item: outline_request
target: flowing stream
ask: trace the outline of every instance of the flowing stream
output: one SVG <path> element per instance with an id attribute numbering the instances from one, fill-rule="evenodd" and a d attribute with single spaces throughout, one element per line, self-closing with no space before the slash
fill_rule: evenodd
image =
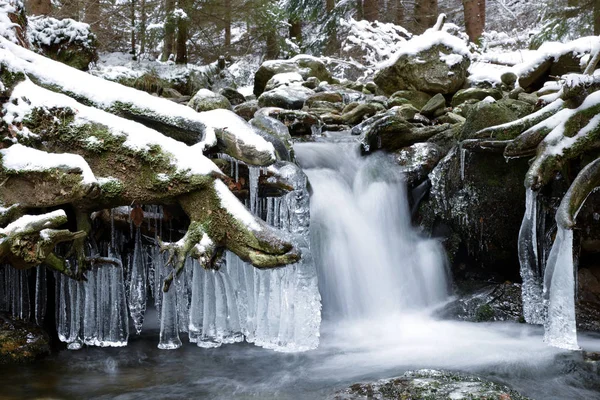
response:
<path id="1" fill-rule="evenodd" d="M 430 312 L 448 301 L 450 284 L 442 248 L 436 240 L 422 237 L 411 225 L 405 186 L 397 171 L 382 154 L 361 158 L 353 143 L 307 143 L 294 146 L 297 156 L 311 183 L 311 246 L 318 273 L 323 309 L 320 344 L 317 349 L 299 353 L 276 352 L 246 343 L 234 343 L 215 348 L 199 348 L 189 343 L 188 334 L 181 334 L 182 347 L 169 351 L 157 349 L 159 325 L 156 309 L 149 304 L 144 317 L 144 331 L 139 335 L 130 334 L 127 348 L 84 348 L 79 351 L 62 351 L 34 364 L 14 368 L 0 367 L 3 384 L 0 398 L 50 397 L 64 399 L 171 399 L 206 398 L 310 399 L 324 398 L 356 382 L 397 376 L 410 369 L 433 368 L 470 372 L 511 386 L 525 395 L 540 399 L 597 399 L 600 392 L 597 363 L 584 362 L 582 352 L 569 352 L 547 346 L 542 340 L 544 329 L 532 325 L 509 323 L 472 323 L 436 320 Z M 600 351 L 600 337 L 579 334 L 579 344 L 585 351 Z"/>

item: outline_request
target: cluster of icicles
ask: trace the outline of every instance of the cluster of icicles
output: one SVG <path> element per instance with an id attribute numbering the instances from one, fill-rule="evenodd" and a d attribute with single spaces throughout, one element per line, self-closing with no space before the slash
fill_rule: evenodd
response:
<path id="1" fill-rule="evenodd" d="M 303 258 L 296 264 L 273 270 L 259 270 L 241 260 L 233 253 L 227 252 L 218 270 L 206 270 L 194 259 L 188 259 L 180 276 L 175 279 L 168 292 L 162 292 L 163 279 L 171 272 L 171 267 L 166 265 L 167 254 L 161 254 L 157 245 L 144 238 L 139 228 L 132 230 L 135 243 L 133 252 L 126 257 L 125 266 L 118 251 L 121 233 L 113 231 L 112 243 L 105 246 L 103 258 L 108 263 L 95 265 L 86 274 L 87 282 L 78 282 L 56 273 L 56 326 L 60 340 L 67 343 L 69 349 L 79 349 L 84 345 L 117 347 L 127 345 L 129 334 L 129 316 L 137 333 L 142 331 L 148 298 L 153 298 L 160 322 L 159 349 L 176 349 L 182 345 L 181 335 L 186 333 L 190 341 L 200 347 L 209 348 L 245 340 L 260 346 L 281 351 L 303 351 L 316 348 L 318 344 L 321 309 L 316 270 L 309 250 L 309 211 L 305 177 L 297 182 L 296 189 L 283 197 L 262 199 L 258 197 L 258 178 L 262 170 L 250 167 L 250 199 L 247 205 L 255 215 L 264 218 L 269 224 L 289 233 L 290 239 L 302 250 Z M 0 268 L 0 288 L 6 288 L 4 293 L 0 293 L 0 309 L 11 312 L 14 316 L 26 319 L 33 314 L 38 324 L 42 324 L 46 305 L 46 271 L 42 266 L 36 269 L 35 311 L 29 305 L 28 271 L 19 271 L 9 267 Z M 160 207 L 147 207 L 145 215 L 156 233 L 162 230 L 162 213 Z"/>
<path id="2" fill-rule="evenodd" d="M 564 229 L 558 226 L 555 239 L 549 252 L 545 243 L 551 242 L 549 237 L 538 237 L 538 230 L 542 235 L 546 235 L 545 218 L 539 218 L 537 193 L 527 188 L 526 197 L 526 210 L 519 234 L 519 258 L 521 267 L 523 307 L 524 317 L 527 323 L 544 325 L 545 331 L 544 340 L 549 344 L 556 347 L 572 350 L 578 350 L 575 309 L 575 287 L 573 249 L 573 231 Z M 549 235 L 553 230 L 547 230 Z"/>

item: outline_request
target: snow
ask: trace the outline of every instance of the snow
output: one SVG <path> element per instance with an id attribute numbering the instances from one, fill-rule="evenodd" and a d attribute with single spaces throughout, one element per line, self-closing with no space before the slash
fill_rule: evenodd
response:
<path id="1" fill-rule="evenodd" d="M 444 31 L 428 31 L 421 35 L 413 37 L 412 39 L 406 42 L 391 56 L 389 60 L 383 62 L 379 65 L 379 69 L 393 65 L 401 56 L 414 56 L 437 45 L 441 45 L 449 48 L 452 53 L 458 56 L 462 56 L 471 57 L 471 53 L 468 48 L 466 43 L 462 40 Z"/>
<path id="2" fill-rule="evenodd" d="M 64 210 L 59 209 L 46 214 L 38 215 L 25 215 L 19 218 L 15 221 L 11 223 L 4 228 L 0 228 L 0 236 L 4 235 L 8 236 L 19 232 L 26 228 L 28 225 L 40 220 L 47 220 L 45 226 L 49 228 L 53 225 L 51 221 L 57 218 L 66 218 L 66 214 Z"/>
<path id="3" fill-rule="evenodd" d="M 28 17 L 28 37 L 30 42 L 35 46 L 45 45 L 46 46 L 68 42 L 68 43 L 77 42 L 82 45 L 88 47 L 93 46 L 93 36 L 90 31 L 90 26 L 85 23 L 78 22 L 72 19 L 67 18 L 61 20 L 45 16 Z"/>
<path id="4" fill-rule="evenodd" d="M 270 153 L 273 159 L 275 159 L 275 151 L 272 143 L 267 141 L 255 133 L 251 126 L 241 117 L 225 109 L 217 109 L 201 113 L 201 119 L 208 125 L 216 129 L 223 129 L 236 136 L 238 140 L 246 144 L 255 148 L 259 151 L 265 151 Z M 198 146 L 197 144 L 192 147 Z"/>
<path id="5" fill-rule="evenodd" d="M 182 172 L 187 171 L 192 174 L 208 174 L 212 172 L 219 172 L 219 168 L 201 153 L 196 145 L 191 147 L 181 142 L 165 136 L 158 132 L 136 122 L 124 119 L 96 108 L 86 106 L 67 96 L 39 87 L 28 79 L 15 87 L 12 94 L 12 100 L 6 103 L 4 120 L 9 124 L 22 121 L 35 108 L 67 107 L 76 110 L 74 124 L 100 123 L 108 127 L 113 135 L 126 137 L 124 145 L 136 151 L 148 151 L 152 145 L 159 145 L 163 151 L 171 154 L 171 161 L 178 170 Z M 29 100 L 24 102 L 23 98 Z"/>
<path id="6" fill-rule="evenodd" d="M 234 121 L 236 129 L 232 129 L 230 133 L 244 135 L 238 139 L 246 143 L 251 142 L 264 149 L 272 145 L 252 131 L 246 123 L 239 122 L 238 116 L 231 111 L 221 110 L 219 114 L 199 113 L 188 107 L 171 101 L 153 96 L 147 93 L 96 77 L 34 53 L 21 47 L 0 38 L 0 63 L 6 64 L 13 70 L 33 74 L 45 84 L 61 86 L 63 90 L 91 101 L 94 105 L 104 109 L 109 109 L 119 103 L 131 103 L 137 107 L 165 118 L 176 125 L 184 118 L 206 126 L 204 139 L 195 145 L 195 149 L 205 150 L 216 145 L 215 128 L 221 128 Z M 88 114 L 97 117 L 106 116 L 107 121 L 114 123 L 114 128 L 117 132 L 122 124 L 133 130 L 142 130 L 141 125 L 133 123 L 89 107 L 87 107 Z M 160 141 L 167 140 L 162 135 L 146 128 L 145 132 L 151 132 L 151 136 Z M 79 110 L 80 105 L 70 99 L 72 107 Z M 241 129 L 241 124 L 246 124 L 249 129 Z M 130 137 L 137 137 L 142 135 L 134 135 L 130 131 Z M 65 95 L 62 101 L 70 102 Z M 157 134 L 164 139 L 157 139 Z M 192 164 L 193 157 L 187 164 Z M 101 118 L 99 122 L 107 123 Z"/>
<path id="7" fill-rule="evenodd" d="M 276 74 L 268 81 L 267 86 L 273 88 L 286 85 L 290 85 L 300 83 L 302 83 L 304 80 L 300 74 L 296 72 L 288 72 L 286 73 L 282 73 Z"/>
<path id="8" fill-rule="evenodd" d="M 17 43 L 17 36 L 16 38 L 14 27 L 19 26 L 10 20 L 8 14 L 11 13 L 16 12 L 18 4 L 22 5 L 21 1 L 9 0 L 0 0 L 0 36 L 4 38 L 13 43 Z"/>
<path id="9" fill-rule="evenodd" d="M 254 217 L 249 211 L 236 197 L 221 180 L 214 180 L 214 187 L 221 202 L 221 206 L 234 216 L 237 220 L 242 222 L 250 229 L 256 231 L 260 231 L 261 227 Z"/>
<path id="10" fill-rule="evenodd" d="M 61 154 L 49 153 L 24 146 L 20 144 L 16 144 L 8 148 L 0 150 L 2 157 L 2 164 L 5 170 L 14 172 L 23 171 L 27 172 L 34 171 L 38 171 L 42 172 L 52 169 L 80 169 L 82 172 L 82 183 L 87 184 L 92 184 L 97 182 L 97 181 L 91 169 L 83 157 L 73 154 Z"/>

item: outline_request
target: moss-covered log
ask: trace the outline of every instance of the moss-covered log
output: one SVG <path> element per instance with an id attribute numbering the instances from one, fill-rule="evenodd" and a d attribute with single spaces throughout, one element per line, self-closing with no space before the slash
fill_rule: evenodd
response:
<path id="1" fill-rule="evenodd" d="M 579 173 L 562 200 L 556 214 L 556 220 L 558 225 L 564 229 L 574 229 L 577 214 L 583 204 L 592 191 L 600 186 L 600 157 L 584 167 Z"/>

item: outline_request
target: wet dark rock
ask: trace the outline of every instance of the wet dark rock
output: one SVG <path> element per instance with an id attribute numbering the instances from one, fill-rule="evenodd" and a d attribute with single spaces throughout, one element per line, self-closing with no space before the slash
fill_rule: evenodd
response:
<path id="1" fill-rule="evenodd" d="M 246 98 L 239 92 L 236 89 L 228 87 L 219 90 L 219 94 L 220 94 L 227 98 L 231 104 L 231 105 L 236 106 L 246 102 Z"/>
<path id="2" fill-rule="evenodd" d="M 458 147 L 454 147 L 429 175 L 432 185 L 429 199 L 421 204 L 419 212 L 419 220 L 424 229 L 436 236 L 441 237 L 450 257 L 453 261 L 453 271 L 456 272 L 461 261 L 468 266 L 462 273 L 464 279 L 488 279 L 492 276 L 499 281 L 519 281 L 518 235 L 525 208 L 524 202 L 525 194 L 523 179 L 529 167 L 527 159 L 505 160 L 502 154 L 484 153 L 461 151 Z"/>
<path id="3" fill-rule="evenodd" d="M 403 148 L 393 153 L 394 161 L 401 166 L 406 178 L 407 185 L 411 187 L 427 178 L 428 175 L 438 163 L 442 156 L 442 151 L 439 146 L 434 143 L 423 142 L 425 143 L 417 143 L 411 146 Z"/>
<path id="4" fill-rule="evenodd" d="M 437 370 L 424 369 L 413 371 L 408 371 L 399 377 L 368 383 L 358 383 L 351 386 L 347 389 L 336 394 L 331 398 L 340 400 L 361 399 L 428 399 L 435 400 L 458 399 L 518 400 L 528 400 L 523 396 L 506 386 L 473 375 Z"/>
<path id="5" fill-rule="evenodd" d="M 293 151 L 293 143 L 288 128 L 283 123 L 276 119 L 262 114 L 257 114 L 254 118 L 250 120 L 250 124 L 254 127 L 270 136 L 271 137 L 266 139 L 273 144 L 276 151 L 277 160 L 290 161 L 291 159 L 290 155 Z M 276 140 L 271 139 L 276 137 Z"/>
<path id="6" fill-rule="evenodd" d="M 277 107 L 292 110 L 300 110 L 308 98 L 315 93 L 312 89 L 309 89 L 302 86 L 282 86 L 270 91 L 262 93 L 258 99 L 258 105 L 261 107 Z"/>
<path id="7" fill-rule="evenodd" d="M 24 363 L 33 361 L 50 353 L 49 340 L 48 334 L 35 324 L 13 319 L 4 314 L 0 314 L 0 364 Z"/>
<path id="8" fill-rule="evenodd" d="M 470 281 L 458 281 L 458 286 L 456 295 L 457 299 L 447 305 L 441 310 L 437 312 L 437 316 L 444 318 L 456 319 L 464 321 L 475 322 L 507 321 L 524 322 L 522 307 L 522 302 L 521 285 L 517 283 L 510 283 L 492 284 L 485 282 Z"/>
<path id="9" fill-rule="evenodd" d="M 458 124 L 463 124 L 466 120 L 466 118 L 452 112 L 449 112 L 437 118 L 437 121 L 441 123 Z"/>

